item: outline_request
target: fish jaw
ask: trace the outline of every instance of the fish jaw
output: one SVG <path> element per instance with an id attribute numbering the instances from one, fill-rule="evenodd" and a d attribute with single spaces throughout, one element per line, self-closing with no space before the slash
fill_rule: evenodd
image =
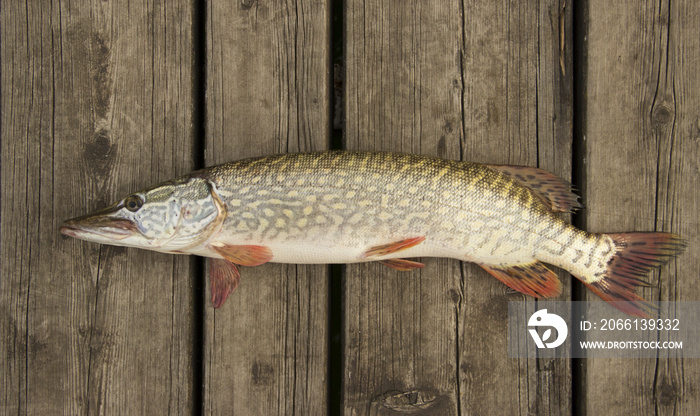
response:
<path id="1" fill-rule="evenodd" d="M 126 245 L 126 241 L 135 236 L 138 232 L 136 224 L 129 219 L 117 217 L 115 208 L 111 207 L 104 210 L 91 214 L 66 220 L 60 228 L 60 232 L 65 235 L 76 238 L 92 242 L 115 245 Z"/>

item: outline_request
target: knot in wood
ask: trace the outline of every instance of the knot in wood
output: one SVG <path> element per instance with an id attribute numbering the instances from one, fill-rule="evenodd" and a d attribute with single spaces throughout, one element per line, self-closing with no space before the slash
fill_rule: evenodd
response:
<path id="1" fill-rule="evenodd" d="M 91 162 L 89 165 L 92 170 L 99 174 L 106 174 L 113 160 L 114 153 L 114 146 L 112 142 L 110 133 L 107 129 L 101 128 L 95 132 L 92 141 L 85 144 L 83 150 L 83 155 L 84 159 Z"/>
<path id="2" fill-rule="evenodd" d="M 274 367 L 266 363 L 261 363 L 256 360 L 253 364 L 251 371 L 251 377 L 253 385 L 257 386 L 268 385 L 272 384 L 275 379 L 275 374 Z"/>
<path id="3" fill-rule="evenodd" d="M 679 392 L 679 388 L 671 381 L 666 377 L 664 377 L 661 382 L 657 389 L 658 389 L 659 402 L 664 406 L 668 407 L 676 403 L 682 398 Z"/>
<path id="4" fill-rule="evenodd" d="M 653 107 L 651 114 L 651 122 L 653 128 L 662 128 L 666 126 L 671 122 L 673 118 L 674 112 L 672 107 L 665 103 L 659 103 Z"/>
<path id="5" fill-rule="evenodd" d="M 388 392 L 380 396 L 380 402 L 382 406 L 388 408 L 397 412 L 410 413 L 420 412 L 421 413 L 435 410 L 433 405 L 437 405 L 440 401 L 441 396 L 436 392 L 431 390 L 420 390 L 400 391 L 396 391 Z"/>
<path id="6" fill-rule="evenodd" d="M 251 9 L 255 4 L 257 0 L 241 0 L 241 7 L 246 10 Z"/>
<path id="7" fill-rule="evenodd" d="M 462 294 L 458 291 L 455 289 L 450 289 L 449 292 L 450 297 L 451 301 L 455 304 L 459 304 L 462 300 Z"/>

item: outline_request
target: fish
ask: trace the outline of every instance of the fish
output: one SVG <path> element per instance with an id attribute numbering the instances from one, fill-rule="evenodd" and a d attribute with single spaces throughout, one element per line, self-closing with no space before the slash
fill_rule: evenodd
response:
<path id="1" fill-rule="evenodd" d="M 411 154 L 380 152 L 327 151 L 276 155 L 245 159 L 203 169 L 129 195 L 105 209 L 65 221 L 59 231 L 66 235 L 97 243 L 208 257 L 212 306 L 219 308 L 240 283 L 239 266 L 257 266 L 268 262 L 306 264 L 377 262 L 400 271 L 410 271 L 426 266 L 414 258 L 443 257 L 475 263 L 513 290 L 538 298 L 551 298 L 561 295 L 561 281 L 545 263 L 565 270 L 603 299 L 626 314 L 645 317 L 653 313 L 655 307 L 636 293 L 650 272 L 682 253 L 688 243 L 679 235 L 663 232 L 593 233 L 576 228 L 557 215 L 583 208 L 570 183 L 547 171 L 532 167 L 473 163 Z"/>

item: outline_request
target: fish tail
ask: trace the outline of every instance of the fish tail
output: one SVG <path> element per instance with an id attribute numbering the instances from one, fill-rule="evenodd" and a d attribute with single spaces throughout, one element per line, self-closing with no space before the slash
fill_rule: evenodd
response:
<path id="1" fill-rule="evenodd" d="M 644 280 L 654 268 L 662 266 L 676 256 L 682 253 L 686 246 L 685 240 L 680 236 L 669 233 L 645 232 L 607 234 L 613 241 L 616 249 L 615 254 L 607 261 L 607 268 L 602 277 L 595 281 L 584 282 L 586 286 L 603 299 L 621 311 L 634 316 L 645 317 L 655 314 L 655 306 L 636 294 L 637 287 L 650 285 Z"/>

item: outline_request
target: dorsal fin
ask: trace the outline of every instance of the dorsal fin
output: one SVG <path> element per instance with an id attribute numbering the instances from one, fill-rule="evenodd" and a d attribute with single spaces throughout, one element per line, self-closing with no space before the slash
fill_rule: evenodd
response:
<path id="1" fill-rule="evenodd" d="M 562 179 L 547 171 L 537 168 L 522 166 L 500 165 L 486 165 L 491 168 L 508 175 L 531 190 L 554 212 L 571 212 L 584 207 L 578 200 L 579 196 L 573 193 L 573 187 L 569 182 Z"/>

